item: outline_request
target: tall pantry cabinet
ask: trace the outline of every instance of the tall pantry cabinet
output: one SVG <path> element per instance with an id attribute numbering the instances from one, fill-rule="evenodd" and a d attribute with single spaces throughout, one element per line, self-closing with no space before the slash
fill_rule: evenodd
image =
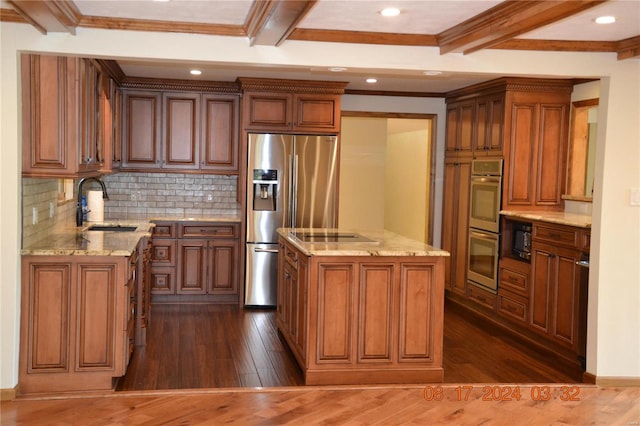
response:
<path id="1" fill-rule="evenodd" d="M 525 78 L 501 78 L 448 93 L 446 99 L 447 106 L 442 241 L 443 248 L 452 254 L 447 262 L 445 277 L 446 288 L 456 294 L 469 297 L 466 281 L 468 238 L 468 225 L 471 161 L 476 158 L 504 158 L 502 209 L 521 210 L 563 210 L 561 195 L 564 191 L 568 137 L 570 98 L 573 86 L 572 80 L 529 79 Z"/>

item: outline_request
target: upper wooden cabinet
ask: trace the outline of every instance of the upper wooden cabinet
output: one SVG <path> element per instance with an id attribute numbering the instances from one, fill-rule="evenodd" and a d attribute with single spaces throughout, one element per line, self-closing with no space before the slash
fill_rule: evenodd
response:
<path id="1" fill-rule="evenodd" d="M 102 165 L 104 149 L 104 141 L 102 137 L 101 93 L 99 85 L 101 78 L 101 72 L 95 63 L 88 59 L 43 55 L 31 55 L 23 54 L 21 60 L 23 111 L 23 159 L 22 172 L 23 176 L 38 177 L 64 177 L 97 176 Z"/>
<path id="2" fill-rule="evenodd" d="M 183 171 L 205 170 L 209 173 L 218 173 L 233 174 L 238 172 L 238 95 L 228 95 L 206 94 L 191 92 L 167 92 L 124 90 L 124 129 L 123 144 L 124 154 L 122 169 L 155 169 Z"/>
<path id="3" fill-rule="evenodd" d="M 345 83 L 339 82 L 328 82 L 239 78 L 238 81 L 243 92 L 243 128 L 247 131 L 272 131 L 298 133 L 327 133 L 334 134 L 340 132 L 340 97 L 344 92 Z"/>
<path id="4" fill-rule="evenodd" d="M 553 92 L 512 92 L 507 95 L 509 107 L 506 112 L 505 140 L 509 141 L 505 146 L 504 156 L 503 209 L 536 210 L 563 210 L 562 196 L 566 183 L 566 157 L 567 159 L 571 83 Z"/>
<path id="5" fill-rule="evenodd" d="M 503 152 L 504 98 L 504 93 L 499 93 L 475 97 L 458 101 L 447 101 L 447 118 L 446 153 L 447 157 L 496 156 L 501 156 Z"/>
<path id="6" fill-rule="evenodd" d="M 572 80 L 560 80 L 513 78 L 503 78 L 447 93 L 446 158 L 478 157 L 487 156 L 504 157 L 502 208 L 524 210 L 563 210 L 561 194 L 564 194 L 569 123 L 570 100 L 573 84 Z"/>

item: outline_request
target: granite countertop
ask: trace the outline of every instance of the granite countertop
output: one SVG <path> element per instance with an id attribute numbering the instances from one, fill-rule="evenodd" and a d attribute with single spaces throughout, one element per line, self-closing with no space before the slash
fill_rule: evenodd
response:
<path id="1" fill-rule="evenodd" d="M 140 239 L 151 235 L 154 224 L 148 221 L 118 220 L 85 223 L 82 227 L 69 227 L 60 229 L 21 250 L 21 255 L 76 256 L 86 255 L 91 256 L 130 256 L 136 249 Z M 103 231 L 92 231 L 87 229 L 95 224 L 111 226 L 135 226 L 137 230 L 129 232 Z"/>
<path id="2" fill-rule="evenodd" d="M 300 228 L 279 228 L 277 232 L 305 254 L 311 256 L 450 256 L 447 251 L 402 236 L 385 230 L 324 229 Z M 305 242 L 293 235 L 292 232 L 327 232 L 356 233 L 375 241 L 371 242 L 345 242 L 333 243 Z"/>
<path id="3" fill-rule="evenodd" d="M 592 217 L 588 215 L 574 213 L 562 212 L 529 211 L 501 211 L 500 214 L 504 216 L 546 222 L 584 228 L 591 228 L 591 223 Z"/>

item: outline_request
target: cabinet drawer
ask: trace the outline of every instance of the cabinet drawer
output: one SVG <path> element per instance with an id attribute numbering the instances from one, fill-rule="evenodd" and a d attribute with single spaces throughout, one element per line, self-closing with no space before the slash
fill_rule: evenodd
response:
<path id="1" fill-rule="evenodd" d="M 500 271 L 499 288 L 507 288 L 512 291 L 522 294 L 524 296 L 528 295 L 529 281 L 529 275 L 507 268 L 502 268 L 501 266 Z"/>
<path id="2" fill-rule="evenodd" d="M 533 239 L 541 240 L 557 244 L 568 245 L 574 247 L 578 246 L 578 231 L 570 227 L 554 226 L 548 226 L 535 224 L 533 227 Z"/>
<path id="3" fill-rule="evenodd" d="M 177 242 L 174 240 L 156 240 L 153 245 L 151 249 L 151 259 L 153 266 L 175 266 L 176 262 L 176 252 Z"/>
<path id="4" fill-rule="evenodd" d="M 526 324 L 527 320 L 527 311 L 528 301 L 527 299 L 507 291 L 500 290 L 497 299 L 498 312 L 501 316 Z"/>
<path id="5" fill-rule="evenodd" d="M 298 263 L 298 251 L 294 249 L 290 246 L 286 244 L 285 243 L 284 250 L 286 262 L 290 264 L 294 269 L 297 269 Z"/>
<path id="6" fill-rule="evenodd" d="M 491 309 L 495 309 L 496 301 L 496 295 L 488 291 L 481 288 L 473 283 L 469 282 L 467 288 L 467 297 Z"/>
<path id="7" fill-rule="evenodd" d="M 154 238 L 176 238 L 176 223 L 156 223 L 154 228 L 153 233 Z"/>
<path id="8" fill-rule="evenodd" d="M 187 238 L 201 238 L 205 237 L 210 238 L 238 238 L 238 234 L 237 225 L 233 224 L 217 224 L 213 225 L 209 224 L 182 224 L 180 228 L 180 237 Z"/>

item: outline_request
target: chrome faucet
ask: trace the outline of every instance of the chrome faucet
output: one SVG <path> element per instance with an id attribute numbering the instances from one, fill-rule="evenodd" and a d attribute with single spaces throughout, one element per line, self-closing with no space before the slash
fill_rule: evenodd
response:
<path id="1" fill-rule="evenodd" d="M 86 177 L 88 178 L 83 178 L 79 181 L 78 186 L 77 211 L 76 209 L 76 225 L 81 227 L 83 223 L 82 198 L 82 190 L 84 182 L 89 180 L 93 180 L 101 185 L 103 195 L 103 199 L 109 199 L 106 188 L 104 182 L 99 179 L 95 177 Z"/>

